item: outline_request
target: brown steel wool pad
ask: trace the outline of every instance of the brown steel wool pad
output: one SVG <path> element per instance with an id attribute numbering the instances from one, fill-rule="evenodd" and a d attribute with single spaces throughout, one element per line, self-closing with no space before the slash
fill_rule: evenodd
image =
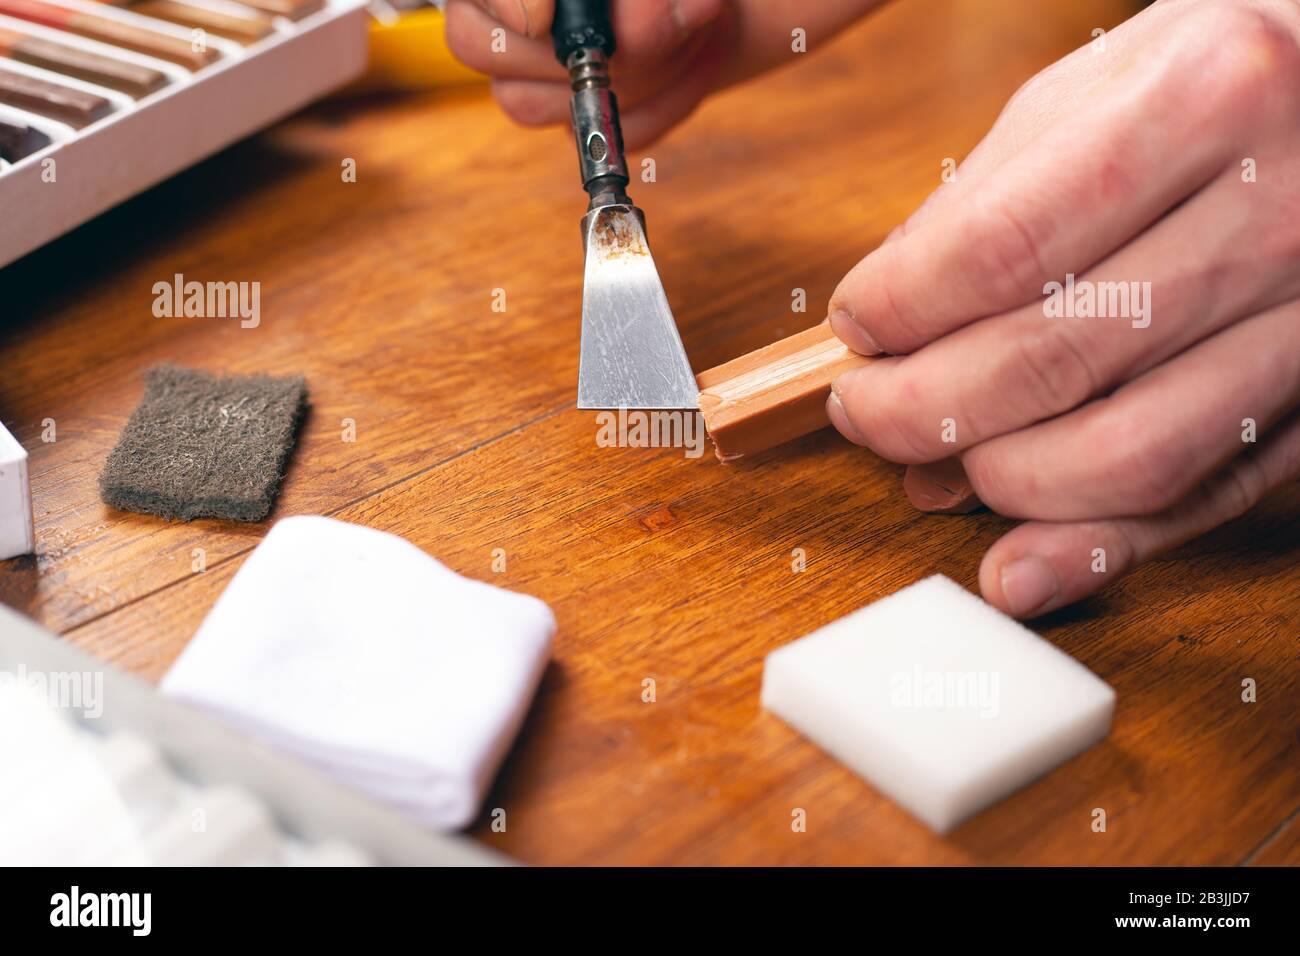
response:
<path id="1" fill-rule="evenodd" d="M 266 517 L 273 505 L 307 400 L 305 381 L 302 377 L 236 376 L 218 377 L 203 371 L 161 365 L 148 370 L 144 397 L 127 422 L 99 480 L 103 501 L 116 508 L 184 520 L 204 517 L 256 522 Z"/>

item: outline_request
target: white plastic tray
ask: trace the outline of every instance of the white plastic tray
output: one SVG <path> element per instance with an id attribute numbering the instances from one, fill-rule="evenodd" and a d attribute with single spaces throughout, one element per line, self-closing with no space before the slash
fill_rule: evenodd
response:
<path id="1" fill-rule="evenodd" d="M 207 42 L 225 54 L 220 60 L 193 74 L 152 59 L 18 21 L 24 30 L 70 45 L 152 65 L 174 78 L 168 86 L 138 101 L 129 101 L 113 91 L 67 79 L 59 81 L 97 92 L 120 104 L 113 113 L 79 131 L 24 111 L 0 107 L 0 119 L 23 122 L 47 132 L 53 144 L 0 171 L 0 267 L 16 259 L 139 192 L 294 111 L 360 74 L 365 68 L 368 46 L 366 0 L 328 0 L 326 7 L 296 23 L 277 17 L 276 33 L 245 48 L 213 37 Z M 98 15 L 140 22 L 135 14 L 96 4 Z M 151 19 L 149 27 L 189 38 L 187 29 Z M 42 177 L 47 157 L 55 160 L 53 183 Z M 79 0 L 59 0 L 69 6 L 79 6 Z"/>

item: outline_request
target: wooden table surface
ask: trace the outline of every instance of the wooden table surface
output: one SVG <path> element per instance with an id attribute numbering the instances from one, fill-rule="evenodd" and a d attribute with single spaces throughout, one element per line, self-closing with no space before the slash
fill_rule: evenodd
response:
<path id="1" fill-rule="evenodd" d="M 762 660 L 769 651 L 928 574 L 943 573 L 974 590 L 980 555 L 1012 523 L 987 513 L 962 518 L 918 515 L 900 494 L 900 470 L 825 432 L 735 466 L 664 450 L 597 448 L 594 415 L 574 410 L 581 288 L 580 191 L 568 133 L 520 131 L 500 116 L 483 88 L 449 93 L 325 103 L 184 173 L 0 273 L 0 417 L 30 452 L 39 554 L 0 564 L 0 598 L 105 659 L 157 680 L 270 524 L 176 523 L 110 510 L 98 500 L 96 477 L 154 362 L 307 376 L 313 403 L 274 517 L 314 512 L 402 534 L 459 572 L 544 598 L 559 618 L 556 652 L 525 727 L 486 804 L 507 809 L 507 831 L 491 833 L 485 812 L 473 834 L 528 863 L 1213 864 L 1300 863 L 1300 577 L 1297 568 L 1300 492 L 1286 488 L 1241 520 L 1142 569 L 1097 598 L 1035 623 L 1036 630 L 1117 688 L 1118 706 L 1110 739 L 940 839 L 758 705 Z M 937 184 L 943 158 L 964 156 L 1023 79 L 1132 12 L 1123 0 L 901 0 L 812 57 L 713 101 L 652 150 L 658 182 L 634 184 L 692 363 L 700 370 L 819 321 L 836 280 Z M 153 285 L 178 273 L 200 281 L 261 281 L 262 324 L 250 330 L 229 319 L 153 318 Z M 807 289 L 808 313 L 791 314 L 792 289 Z M 341 182 L 343 159 L 356 159 L 357 182 Z M 1242 703 L 1241 682 L 1257 683 L 1258 703 Z M 1107 811 L 1106 833 L 1091 830 L 1096 807 Z M 794 808 L 806 811 L 807 832 L 791 829 Z M 506 571 L 492 571 L 494 549 L 505 549 Z M 506 312 L 492 311 L 495 289 L 505 289 Z M 806 553 L 806 571 L 791 570 L 795 548 Z M 355 420 L 356 442 L 343 441 L 344 419 Z M 656 681 L 656 701 L 641 700 L 646 679 Z M 41 440 L 50 418 L 58 440 Z"/>

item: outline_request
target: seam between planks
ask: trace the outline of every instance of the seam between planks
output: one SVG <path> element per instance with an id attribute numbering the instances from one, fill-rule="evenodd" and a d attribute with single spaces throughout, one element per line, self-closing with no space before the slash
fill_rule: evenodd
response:
<path id="1" fill-rule="evenodd" d="M 1251 865 L 1258 856 L 1273 843 L 1280 838 L 1290 825 L 1294 824 L 1300 816 L 1300 806 L 1298 806 L 1289 813 L 1278 826 L 1274 829 L 1236 865 L 1244 867 Z"/>

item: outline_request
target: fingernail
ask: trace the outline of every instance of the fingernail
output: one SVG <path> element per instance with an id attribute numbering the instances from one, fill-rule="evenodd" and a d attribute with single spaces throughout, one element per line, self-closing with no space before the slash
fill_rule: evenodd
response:
<path id="1" fill-rule="evenodd" d="M 1059 586 L 1055 572 L 1045 560 L 1037 556 L 1030 555 L 1015 560 L 1002 569 L 1000 577 L 1003 596 L 1011 613 L 1017 617 L 1028 617 L 1041 609 L 1058 595 Z"/>
<path id="2" fill-rule="evenodd" d="M 827 414 L 835 428 L 845 437 L 855 444 L 865 446 L 867 442 L 855 425 L 851 421 L 833 384 L 831 393 L 827 401 Z"/>
<path id="3" fill-rule="evenodd" d="M 903 483 L 904 490 L 912 504 L 921 511 L 945 514 L 967 514 L 982 506 L 962 468 L 958 459 L 954 458 L 934 463 L 908 466 Z"/>
<path id="4" fill-rule="evenodd" d="M 882 351 L 871 338 L 867 332 L 857 323 L 849 312 L 840 307 L 831 311 L 828 318 L 833 331 L 840 340 L 855 352 L 864 355 L 877 355 Z"/>

